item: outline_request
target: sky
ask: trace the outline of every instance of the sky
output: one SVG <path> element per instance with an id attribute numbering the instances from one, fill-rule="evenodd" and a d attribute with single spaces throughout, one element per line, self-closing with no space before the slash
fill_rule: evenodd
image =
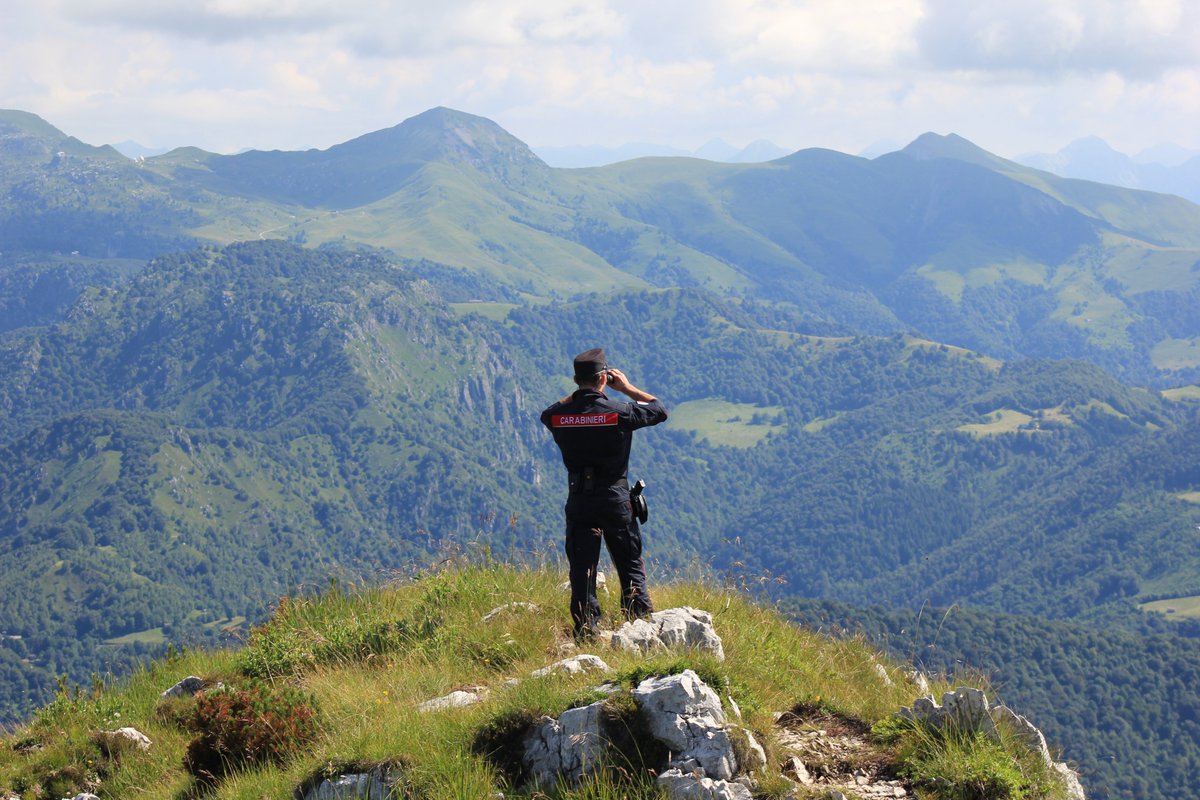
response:
<path id="1" fill-rule="evenodd" d="M 133 142 L 156 148 L 190 145 L 227 153 L 248 149 L 323 149 L 441 105 L 490 118 L 531 146 L 615 146 L 638 141 L 692 150 L 717 137 L 737 147 L 765 139 L 785 148 L 826 147 L 856 154 L 883 141 L 903 145 L 924 132 L 956 133 L 1002 156 L 1055 152 L 1076 139 L 1094 134 L 1128 155 L 1165 142 L 1200 151 L 1200 1 L 1187 0 L 517 0 L 0 0 L 0 108 L 27 110 L 89 144 Z"/>

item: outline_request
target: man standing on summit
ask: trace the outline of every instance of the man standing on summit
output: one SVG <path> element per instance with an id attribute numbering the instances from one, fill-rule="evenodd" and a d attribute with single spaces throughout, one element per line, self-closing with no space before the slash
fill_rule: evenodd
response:
<path id="1" fill-rule="evenodd" d="M 549 428 L 561 452 L 568 475 L 568 496 L 565 508 L 566 522 L 566 543 L 571 591 L 571 613 L 577 640 L 596 635 L 601 611 L 596 593 L 596 575 L 602 537 L 607 547 L 620 580 L 622 610 L 627 618 L 645 617 L 654 610 L 647 590 L 640 531 L 633 506 L 627 474 L 633 430 L 662 423 L 667 417 L 667 410 L 658 399 L 632 385 L 621 370 L 608 366 L 603 349 L 595 348 L 574 357 L 574 379 L 579 388 L 574 393 L 548 407 L 541 415 L 541 422 Z M 632 402 L 613 401 L 604 394 L 608 386 L 628 396 Z"/>

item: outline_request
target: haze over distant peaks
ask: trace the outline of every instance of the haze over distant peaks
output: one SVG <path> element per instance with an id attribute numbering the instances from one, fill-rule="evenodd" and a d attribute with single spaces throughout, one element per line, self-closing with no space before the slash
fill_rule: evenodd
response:
<path id="1" fill-rule="evenodd" d="M 740 149 L 720 139 L 713 139 L 694 151 L 652 143 L 628 143 L 614 147 L 597 145 L 559 146 L 546 145 L 533 149 L 548 165 L 559 168 L 577 168 L 603 166 L 644 157 L 691 157 L 727 163 L 753 163 L 769 161 L 788 155 L 790 151 L 766 140 L 757 140 Z"/>
<path id="2" fill-rule="evenodd" d="M 1074 141 L 1054 154 L 1027 154 L 1014 159 L 1019 163 L 1066 177 L 1111 184 L 1125 187 L 1178 195 L 1195 202 L 1200 202 L 1200 151 L 1192 151 L 1177 145 L 1165 144 L 1144 151 L 1132 157 L 1116 150 L 1099 137 L 1091 136 Z"/>
<path id="3" fill-rule="evenodd" d="M 132 140 L 127 140 L 111 146 L 126 157 L 135 159 L 140 157 L 144 158 L 158 156 L 168 153 L 174 148 L 149 147 Z"/>
<path id="4" fill-rule="evenodd" d="M 1180 166 L 1189 160 L 1200 155 L 1200 150 L 1189 149 L 1173 143 L 1165 143 L 1145 149 L 1133 156 L 1134 161 L 1140 164 L 1158 164 L 1163 166 L 1172 167 Z"/>

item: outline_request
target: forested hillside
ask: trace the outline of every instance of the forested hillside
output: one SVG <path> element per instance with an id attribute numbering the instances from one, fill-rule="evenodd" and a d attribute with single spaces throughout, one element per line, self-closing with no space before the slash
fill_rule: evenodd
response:
<path id="1" fill-rule="evenodd" d="M 126 284 L 85 291 L 60 324 L 9 331 L 1 340 L 0 403 L 4 404 L 0 520 L 8 594 L 0 604 L 10 648 L 44 677 L 66 670 L 78 675 L 165 642 L 220 636 L 222 627 L 257 614 L 290 586 L 422 567 L 446 548 L 479 545 L 515 559 L 557 556 L 561 465 L 535 413 L 570 387 L 564 376 L 573 354 L 598 341 L 637 380 L 669 400 L 674 413 L 667 426 L 641 437 L 633 467 L 650 482 L 654 519 L 647 532 L 658 580 L 703 560 L 729 575 L 784 578 L 778 592 L 858 601 L 885 596 L 900 604 L 968 601 L 978 606 L 1066 617 L 1135 619 L 1134 596 L 1196 593 L 1189 495 L 1197 489 L 1193 405 L 1122 385 L 1089 365 L 1067 362 L 1000 363 L 962 350 L 908 337 L 830 337 L 785 310 L 690 289 L 627 293 L 551 305 L 446 303 L 438 293 L 470 294 L 471 278 L 425 262 L 402 262 L 366 251 L 312 250 L 267 242 L 158 258 Z"/>
<path id="2" fill-rule="evenodd" d="M 829 632 L 865 633 L 872 642 L 926 670 L 939 674 L 982 675 L 990 684 L 992 694 L 1044 724 L 1045 734 L 1062 748 L 1062 756 L 1078 765 L 1090 799 L 1179 797 L 1200 783 L 1200 702 L 1195 689 L 1200 680 L 1200 639 L 1173 635 L 1150 618 L 1136 630 L 1117 630 L 958 607 L 913 609 L 851 606 L 827 601 L 794 601 L 783 604 L 794 619 Z"/>
<path id="3" fill-rule="evenodd" d="M 521 485 L 538 432 L 512 422 L 518 403 L 504 387 L 508 356 L 489 325 L 458 321 L 425 283 L 375 255 L 317 253 L 270 243 L 158 258 L 135 280 L 117 289 L 88 290 L 61 324 L 11 331 L 0 342 L 0 420 L 0 536 L 6 592 L 0 621 L 10 647 L 42 673 L 42 690 L 59 671 L 85 676 L 123 651 L 219 634 L 221 624 L 262 613 L 267 603 L 297 585 L 409 568 L 440 551 L 441 540 L 488 536 L 499 550 L 513 534 L 504 523 L 479 516 L 521 510 L 528 504 Z M 27 708 L 30 697 L 8 697 L 9 713 Z"/>

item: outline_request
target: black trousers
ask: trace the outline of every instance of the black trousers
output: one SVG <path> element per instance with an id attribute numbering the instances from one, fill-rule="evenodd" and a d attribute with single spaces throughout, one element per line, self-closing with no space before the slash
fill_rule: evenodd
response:
<path id="1" fill-rule="evenodd" d="M 606 545 L 620 581 L 622 613 L 629 619 L 648 616 L 654 609 L 647 589 L 640 531 L 636 520 L 624 521 L 585 522 L 568 520 L 566 526 L 566 553 L 568 558 L 571 593 L 570 611 L 576 633 L 592 630 L 598 623 L 601 612 L 596 592 L 596 576 L 602 539 Z"/>

